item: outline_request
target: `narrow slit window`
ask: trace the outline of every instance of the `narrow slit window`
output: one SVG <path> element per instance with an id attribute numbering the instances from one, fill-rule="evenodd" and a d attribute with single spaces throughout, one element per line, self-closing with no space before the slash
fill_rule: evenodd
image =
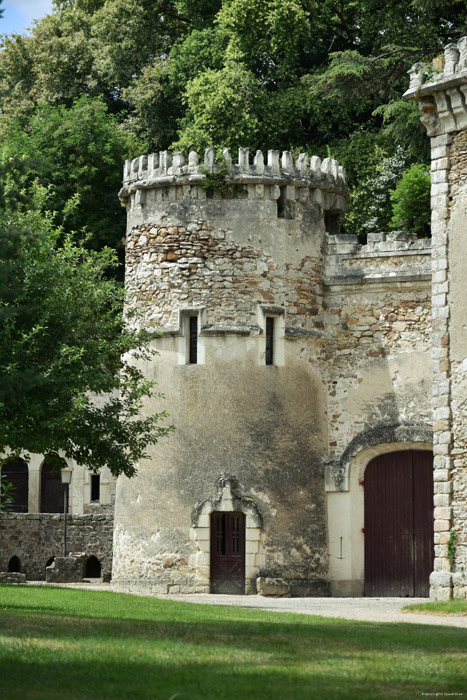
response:
<path id="1" fill-rule="evenodd" d="M 92 502 L 101 500 L 100 499 L 100 475 L 96 474 L 92 474 L 91 477 L 91 500 Z"/>
<path id="2" fill-rule="evenodd" d="M 273 365 L 274 359 L 274 317 L 266 317 L 266 342 L 265 361 L 266 365 Z"/>
<path id="3" fill-rule="evenodd" d="M 198 337 L 198 320 L 197 316 L 189 316 L 189 364 L 197 364 Z"/>

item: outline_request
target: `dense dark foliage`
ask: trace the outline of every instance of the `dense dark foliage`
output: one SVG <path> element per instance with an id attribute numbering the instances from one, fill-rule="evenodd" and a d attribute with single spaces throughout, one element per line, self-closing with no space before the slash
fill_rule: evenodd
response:
<path id="1" fill-rule="evenodd" d="M 444 45 L 467 32 L 466 3 L 449 0 L 386 0 L 354 0 L 105 0 L 55 0 L 53 13 L 34 25 L 31 35 L 6 37 L 0 57 L 0 135 L 9 155 L 23 142 L 27 154 L 32 150 L 46 162 L 38 178 L 53 190 L 48 205 L 62 212 L 69 197 L 79 195 L 82 209 L 62 221 L 67 231 L 85 225 L 91 234 L 89 245 L 116 244 L 123 234 L 124 222 L 117 210 L 116 193 L 123 157 L 165 148 L 202 150 L 207 146 L 278 148 L 335 156 L 346 166 L 350 190 L 358 196 L 358 208 L 351 209 L 346 230 L 362 232 L 375 225 L 384 227 L 391 218 L 390 209 L 376 223 L 370 211 L 373 204 L 371 190 L 384 162 L 403 149 L 405 166 L 428 161 L 428 148 L 415 106 L 400 100 L 407 85 L 406 71 L 416 60 L 428 60 L 442 51 Z"/>

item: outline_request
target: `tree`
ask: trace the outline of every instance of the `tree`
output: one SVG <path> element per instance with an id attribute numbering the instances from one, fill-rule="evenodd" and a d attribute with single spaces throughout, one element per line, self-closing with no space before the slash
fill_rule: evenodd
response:
<path id="1" fill-rule="evenodd" d="M 421 237 L 428 234 L 430 229 L 430 189 L 431 185 L 428 167 L 417 163 L 407 170 L 397 184 L 394 190 L 390 190 L 390 197 L 392 205 L 392 211 L 391 228 L 396 229 L 401 228 L 407 231 L 412 232 Z"/>
<path id="2" fill-rule="evenodd" d="M 107 108 L 103 117 L 129 136 L 124 157 L 170 148 L 203 150 L 208 145 L 249 146 L 251 150 L 279 148 L 336 157 L 346 167 L 348 187 L 366 210 L 372 205 L 367 183 L 378 180 L 380 163 L 395 156 L 400 146 L 405 152 L 408 166 L 428 161 L 428 144 L 415 106 L 400 99 L 407 85 L 407 70 L 416 60 L 430 60 L 449 42 L 467 33 L 467 9 L 464 3 L 447 0 L 386 0 L 358 0 L 343 3 L 339 0 L 192 0 L 55 0 L 53 12 L 34 25 L 31 36 L 5 38 L 0 53 L 0 133 L 3 143 L 14 137 L 6 124 L 18 123 L 33 142 L 38 139 L 38 117 L 58 123 L 52 111 L 47 116 L 44 104 L 70 123 L 78 113 L 77 100 L 100 100 Z M 115 242 L 113 225 L 100 226 L 104 220 L 94 214 L 95 206 L 79 212 L 97 246 Z M 71 156 L 65 165 L 56 166 L 72 184 L 83 164 Z M 359 216 L 349 217 L 346 231 L 364 233 Z M 104 173 L 110 162 L 96 165 Z M 50 137 L 52 129 L 43 128 L 42 135 Z M 83 159 L 93 155 L 83 148 Z"/>
<path id="3" fill-rule="evenodd" d="M 115 253 L 106 247 L 101 251 L 91 251 L 55 226 L 52 216 L 32 207 L 19 207 L 15 212 L 4 206 L 0 219 L 0 324 L 0 452 L 8 448 L 12 452 L 61 453 L 96 471 L 106 464 L 115 476 L 122 473 L 132 476 L 148 445 L 167 434 L 171 428 L 159 425 L 166 412 L 155 413 L 146 418 L 140 416 L 141 402 L 157 398 L 154 385 L 146 380 L 136 364 L 137 360 L 151 355 L 149 334 L 131 329 L 123 316 L 123 290 L 120 284 L 107 276 L 107 270 L 117 264 Z M 16 232 L 15 258 L 10 257 L 7 244 L 12 231 Z M 36 199 L 44 195 L 39 187 Z"/>
<path id="4" fill-rule="evenodd" d="M 126 156 L 138 153 L 141 145 L 123 129 L 113 115 L 109 115 L 103 99 L 83 96 L 74 101 L 70 107 L 60 105 L 56 107 L 44 102 L 39 103 L 27 126 L 23 126 L 16 120 L 0 120 L 0 131 L 2 138 L 0 149 L 0 159 L 7 163 L 16 158 L 28 159 L 31 165 L 20 179 L 21 187 L 28 189 L 38 182 L 47 189 L 47 197 L 41 201 L 46 210 L 57 212 L 56 221 L 67 232 L 86 229 L 88 233 L 87 246 L 98 250 L 110 242 L 117 249 L 121 248 L 121 240 L 125 233 L 125 219 L 117 195 L 121 180 L 122 164 Z"/>

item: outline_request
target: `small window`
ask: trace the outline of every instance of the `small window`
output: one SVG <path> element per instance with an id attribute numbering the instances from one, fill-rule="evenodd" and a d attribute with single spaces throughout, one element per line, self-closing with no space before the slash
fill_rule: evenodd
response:
<path id="1" fill-rule="evenodd" d="M 332 235 L 340 234 L 340 220 L 341 216 L 339 212 L 326 211 L 324 215 L 325 219 L 325 228 L 326 232 Z"/>
<path id="2" fill-rule="evenodd" d="M 100 474 L 91 474 L 91 502 L 100 501 Z"/>
<path id="3" fill-rule="evenodd" d="M 296 214 L 295 209 L 295 201 L 289 201 L 286 197 L 287 189 L 286 185 L 280 188 L 281 193 L 279 198 L 277 201 L 277 214 L 278 218 L 290 219 L 294 219 Z"/>
<path id="4" fill-rule="evenodd" d="M 197 316 L 189 316 L 189 364 L 197 364 L 198 358 L 198 320 Z"/>
<path id="5" fill-rule="evenodd" d="M 266 340 L 265 357 L 265 361 L 266 365 L 274 365 L 274 317 L 268 316 L 266 319 Z"/>

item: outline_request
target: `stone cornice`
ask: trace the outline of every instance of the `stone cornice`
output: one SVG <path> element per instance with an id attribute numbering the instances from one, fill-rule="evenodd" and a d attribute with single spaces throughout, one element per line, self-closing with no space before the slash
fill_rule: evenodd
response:
<path id="1" fill-rule="evenodd" d="M 455 44 L 449 44 L 444 50 L 444 66 L 443 71 L 430 76 L 430 82 L 423 83 L 425 68 L 419 63 L 414 64 L 409 71 L 410 79 L 410 86 L 404 95 L 406 99 L 418 102 L 422 121 L 430 137 L 448 133 L 453 133 L 467 128 L 467 37 L 463 37 Z"/>

